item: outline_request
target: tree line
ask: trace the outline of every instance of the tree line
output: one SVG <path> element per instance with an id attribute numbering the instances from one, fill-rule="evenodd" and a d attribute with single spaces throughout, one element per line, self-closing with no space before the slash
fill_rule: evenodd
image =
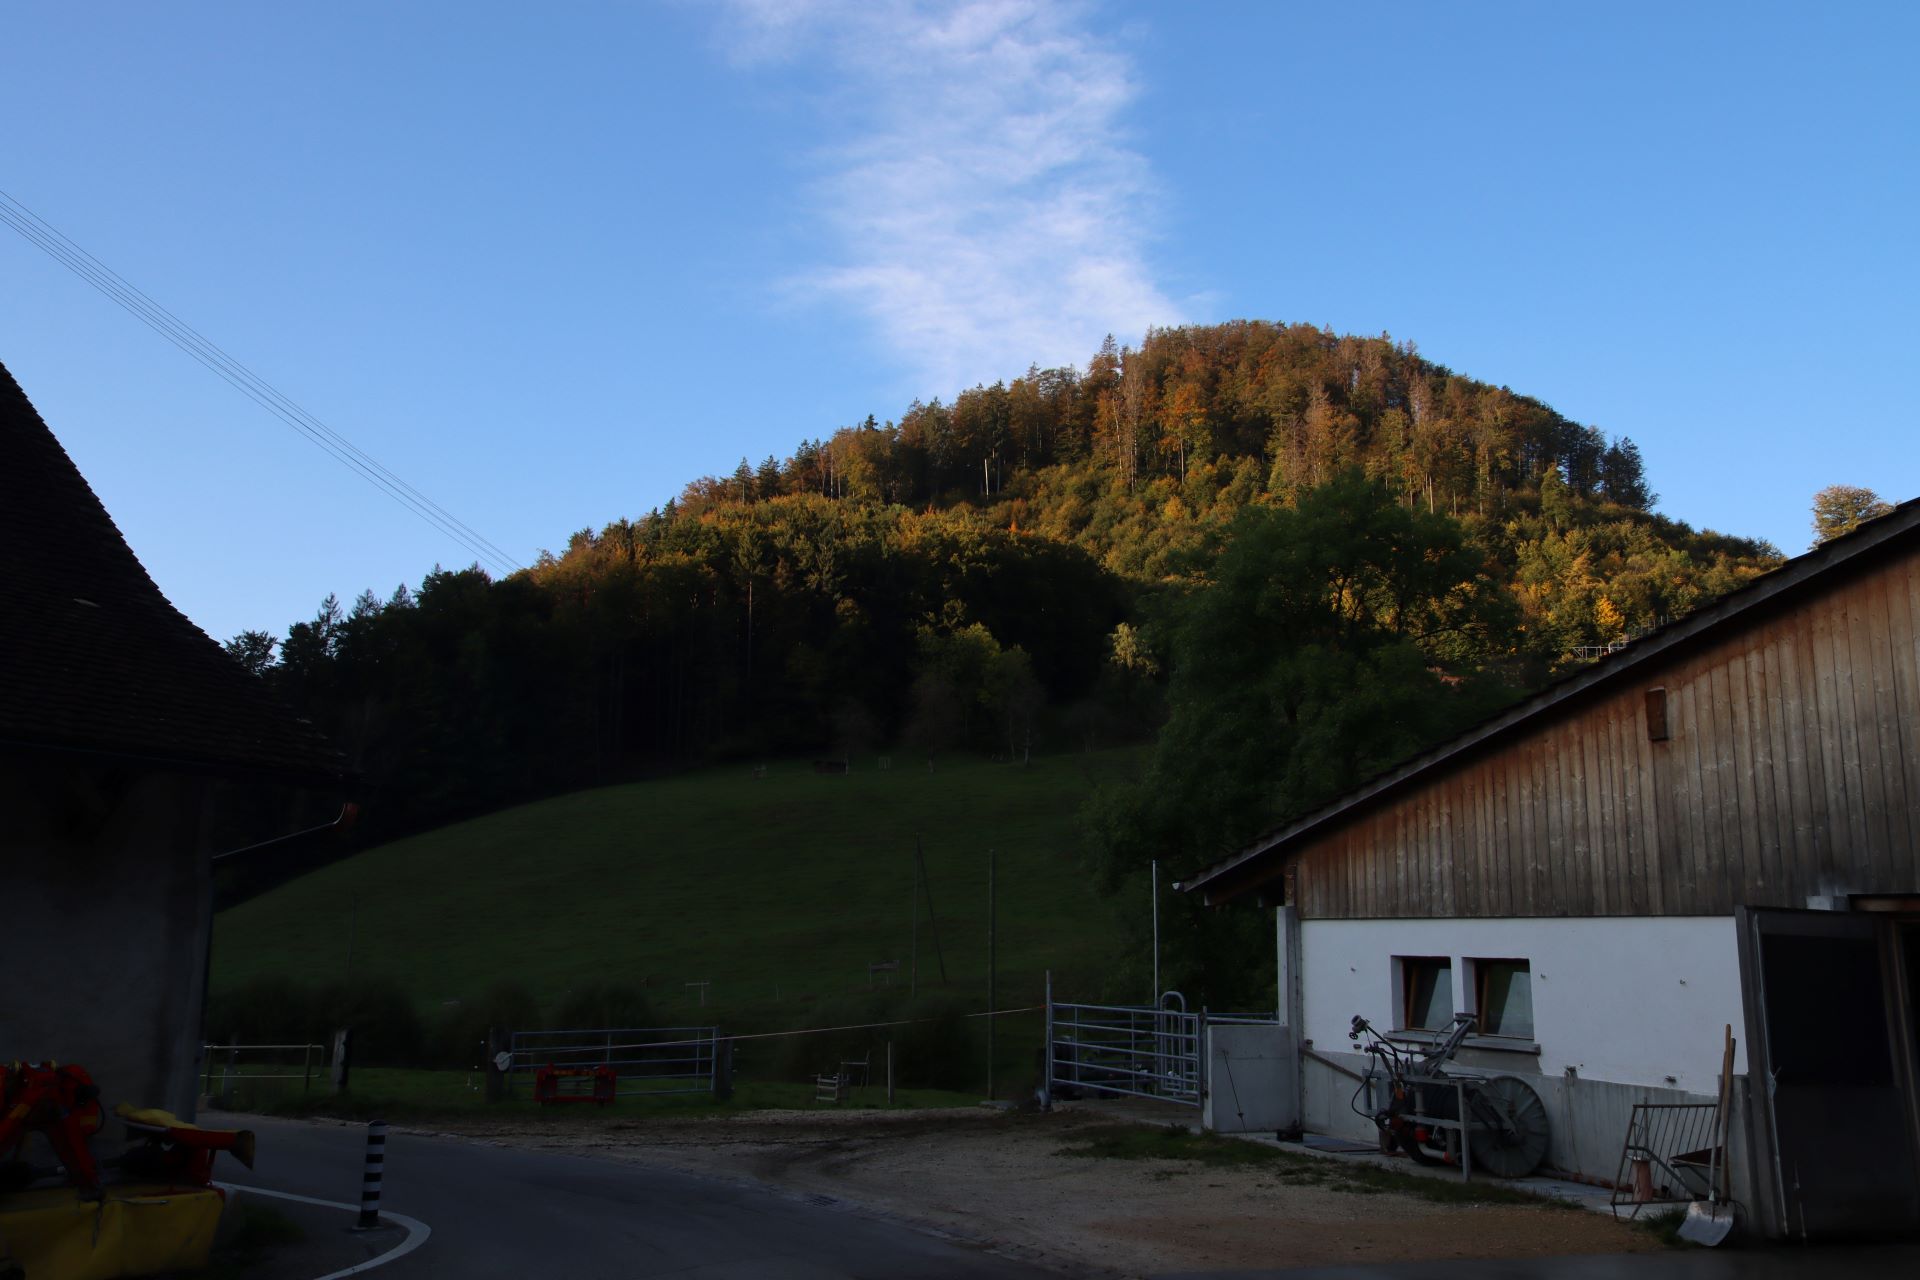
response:
<path id="1" fill-rule="evenodd" d="M 1486 607 L 1473 629 L 1422 636 L 1425 667 L 1514 690 L 1537 684 L 1585 646 L 1679 615 L 1778 561 L 1766 544 L 1702 532 L 1657 515 L 1638 450 L 1521 395 L 1456 375 L 1385 338 L 1341 337 L 1309 326 L 1239 323 L 1151 332 L 1138 350 L 1104 344 L 1084 369 L 1029 370 L 1025 376 L 803 441 L 792 454 L 693 482 L 661 508 L 580 531 L 529 570 L 495 581 L 477 568 L 432 571 L 414 588 L 326 603 L 283 635 L 246 632 L 228 648 L 345 748 L 368 782 L 368 835 L 389 835 L 534 796 L 727 757 L 891 751 L 934 762 L 950 748 L 1019 757 L 1039 746 L 1146 737 L 1163 720 L 1182 673 L 1235 658 L 1212 648 L 1273 643 L 1226 627 L 1202 644 L 1191 621 L 1252 529 L 1270 548 L 1315 542 L 1329 527 L 1295 516 L 1324 492 L 1457 540 L 1445 563 Z M 1411 597 L 1369 625 L 1405 626 Z"/>

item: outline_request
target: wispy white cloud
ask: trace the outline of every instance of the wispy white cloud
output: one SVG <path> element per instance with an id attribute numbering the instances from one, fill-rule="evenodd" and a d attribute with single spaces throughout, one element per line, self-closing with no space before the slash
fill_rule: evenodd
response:
<path id="1" fill-rule="evenodd" d="M 825 76 L 835 87 L 828 109 L 839 137 L 820 149 L 819 209 L 840 246 L 836 259 L 801 274 L 794 283 L 811 294 L 845 299 L 870 317 L 885 342 L 935 387 L 954 388 L 1018 373 L 1032 360 L 1047 365 L 1083 362 L 1108 331 L 1125 338 L 1179 319 L 1176 306 L 1153 284 L 1145 255 L 1153 183 L 1145 160 L 1126 144 L 1120 116 L 1136 90 L 1128 58 L 1094 30 L 1087 7 L 1019 0 L 733 0 L 726 48 L 743 68 L 793 62 Z"/>

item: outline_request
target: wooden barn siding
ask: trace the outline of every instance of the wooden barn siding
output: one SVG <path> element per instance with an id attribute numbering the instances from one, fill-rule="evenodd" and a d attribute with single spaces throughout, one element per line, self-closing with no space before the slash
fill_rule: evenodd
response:
<path id="1" fill-rule="evenodd" d="M 1908 556 L 1696 653 L 1642 673 L 1631 685 L 1407 793 L 1311 846 L 1299 856 L 1291 880 L 1302 915 L 1319 918 L 1723 914 L 1738 906 L 1804 906 L 1808 897 L 1836 892 L 1918 892 L 1920 879 L 1920 557 Z M 1646 738 L 1644 693 L 1657 685 L 1666 687 L 1671 740 L 1655 744 Z"/>

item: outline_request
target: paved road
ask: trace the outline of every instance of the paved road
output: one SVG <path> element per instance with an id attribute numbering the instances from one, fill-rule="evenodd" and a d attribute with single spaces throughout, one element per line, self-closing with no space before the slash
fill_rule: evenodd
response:
<path id="1" fill-rule="evenodd" d="M 613 1161 L 395 1134 L 387 1146 L 385 1208 L 424 1221 L 433 1231 L 425 1246 L 369 1273 L 371 1280 L 646 1280 L 666 1276 L 705 1280 L 1058 1280 L 1059 1276 L 962 1241 L 937 1237 L 857 1211 L 717 1179 L 661 1172 Z M 1158 1280 L 1815 1280 L 1911 1280 L 1920 1275 L 1920 1245 L 1871 1248 L 1685 1251 L 1672 1254 L 1390 1264 L 1275 1271 L 1194 1272 Z M 357 1199 L 365 1128 L 252 1118 L 260 1139 L 259 1168 L 249 1174 L 228 1160 L 221 1163 L 222 1179 L 344 1203 Z M 393 1229 L 371 1239 L 346 1234 L 350 1215 L 300 1206 L 296 1216 L 311 1234 L 312 1275 L 285 1272 L 285 1280 L 309 1280 L 399 1244 L 404 1233 Z"/>
<path id="2" fill-rule="evenodd" d="M 690 1280 L 1059 1280 L 1056 1275 L 957 1240 L 933 1236 L 858 1212 L 719 1180 L 655 1171 L 623 1163 L 396 1134 L 388 1141 L 383 1207 L 423 1221 L 433 1230 L 424 1247 L 368 1274 L 375 1280 L 634 1280 L 670 1276 Z M 254 1118 L 247 1122 L 259 1135 L 258 1168 L 251 1173 L 223 1160 L 221 1179 L 335 1201 L 357 1200 L 365 1129 Z M 348 1226 L 348 1216 L 315 1211 L 301 1220 Z"/>

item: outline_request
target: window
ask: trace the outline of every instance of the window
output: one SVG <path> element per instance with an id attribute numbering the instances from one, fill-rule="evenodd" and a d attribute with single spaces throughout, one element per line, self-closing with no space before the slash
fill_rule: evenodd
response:
<path id="1" fill-rule="evenodd" d="M 1418 1029 L 1444 1031 L 1450 1026 L 1454 1012 L 1451 960 L 1446 957 L 1396 957 L 1400 980 L 1400 1019 L 1397 1029 L 1406 1030 Z"/>
<path id="2" fill-rule="evenodd" d="M 1475 988 L 1475 1007 L 1478 1013 L 1478 1031 L 1482 1034 L 1530 1040 L 1534 1037 L 1530 966 L 1529 961 L 1512 959 L 1479 959 L 1469 961 Z"/>

